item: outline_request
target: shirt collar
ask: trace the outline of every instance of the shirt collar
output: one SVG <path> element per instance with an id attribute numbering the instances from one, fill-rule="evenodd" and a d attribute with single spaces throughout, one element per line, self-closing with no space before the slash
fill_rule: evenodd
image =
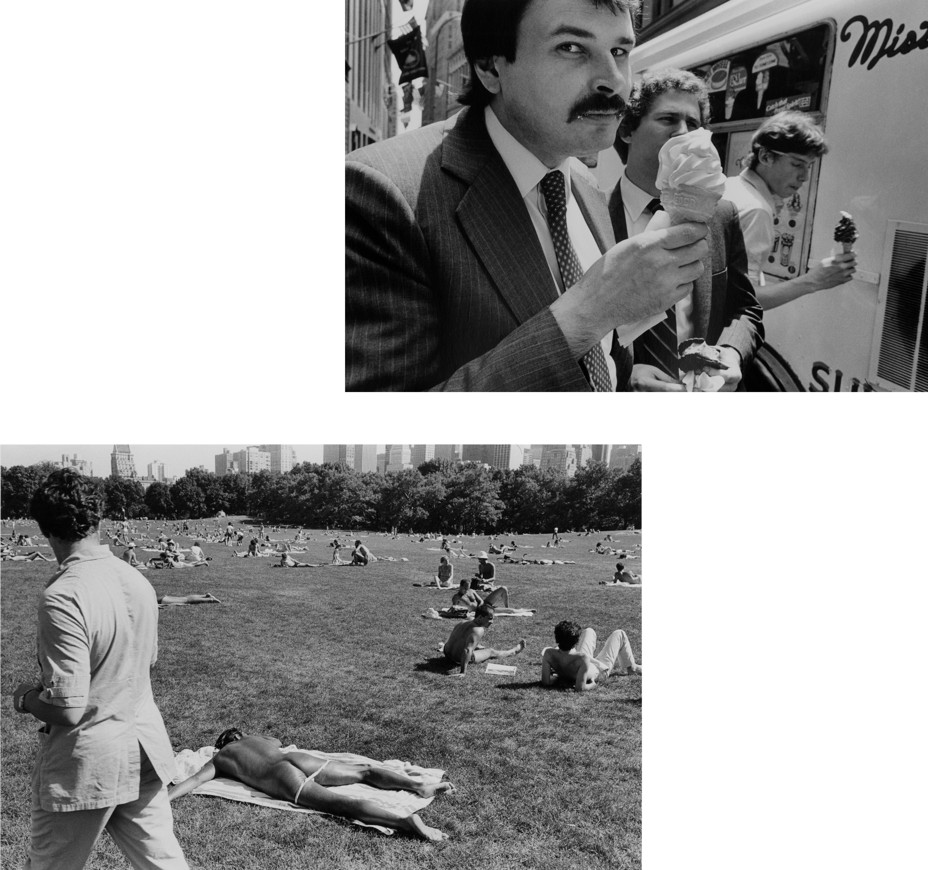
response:
<path id="1" fill-rule="evenodd" d="M 755 188 L 762 197 L 769 202 L 775 212 L 779 209 L 785 200 L 773 193 L 767 184 L 761 176 L 753 170 L 749 168 L 745 168 L 740 174 L 741 178 L 748 184 Z"/>
<path id="2" fill-rule="evenodd" d="M 531 193 L 551 170 L 505 129 L 489 105 L 485 109 L 486 127 L 491 140 L 514 180 L 523 199 Z M 566 158 L 557 168 L 565 175 L 567 201 L 571 198 L 570 172 L 570 159 Z"/>
<path id="3" fill-rule="evenodd" d="M 620 181 L 622 200 L 624 206 L 633 222 L 639 219 L 654 197 L 649 192 L 645 191 L 632 182 L 628 178 L 623 170 Z"/>
<path id="4" fill-rule="evenodd" d="M 110 557 L 112 557 L 112 553 L 108 546 L 100 544 L 96 544 L 88 547 L 84 547 L 81 552 L 72 554 L 59 564 L 58 570 L 52 578 L 46 583 L 46 588 L 56 581 L 67 569 L 79 563 Z"/>

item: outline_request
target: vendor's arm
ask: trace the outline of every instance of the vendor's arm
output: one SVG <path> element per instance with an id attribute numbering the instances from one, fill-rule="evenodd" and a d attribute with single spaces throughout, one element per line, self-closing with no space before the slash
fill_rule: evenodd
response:
<path id="1" fill-rule="evenodd" d="M 80 722 L 86 711 L 86 706 L 64 707 L 50 704 L 41 699 L 41 687 L 31 683 L 21 683 L 14 693 L 14 707 L 18 712 L 31 714 L 37 719 L 48 724 L 69 727 L 73 727 Z"/>

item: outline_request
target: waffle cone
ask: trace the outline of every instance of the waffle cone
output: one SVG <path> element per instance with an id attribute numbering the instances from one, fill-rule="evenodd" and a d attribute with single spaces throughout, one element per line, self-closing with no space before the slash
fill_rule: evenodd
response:
<path id="1" fill-rule="evenodd" d="M 679 187 L 663 189 L 661 193 L 661 202 L 664 208 L 670 216 L 672 225 L 688 221 L 709 222 L 721 197 L 701 188 L 684 185 Z"/>

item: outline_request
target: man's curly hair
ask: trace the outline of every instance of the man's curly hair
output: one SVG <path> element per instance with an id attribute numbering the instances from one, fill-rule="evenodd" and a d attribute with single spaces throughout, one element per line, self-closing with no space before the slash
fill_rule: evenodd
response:
<path id="1" fill-rule="evenodd" d="M 56 537 L 64 541 L 72 542 L 81 540 L 97 529 L 102 518 L 104 509 L 103 494 L 98 483 L 68 467 L 51 473 L 34 493 L 30 506 L 30 513 L 37 522 L 43 535 Z"/>
<path id="2" fill-rule="evenodd" d="M 578 623 L 567 620 L 559 622 L 555 627 L 554 632 L 556 642 L 560 650 L 565 651 L 569 651 L 575 647 L 579 640 L 582 629 Z"/>

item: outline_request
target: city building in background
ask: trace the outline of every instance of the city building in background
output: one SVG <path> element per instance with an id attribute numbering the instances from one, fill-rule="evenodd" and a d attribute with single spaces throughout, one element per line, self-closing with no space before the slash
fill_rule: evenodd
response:
<path id="1" fill-rule="evenodd" d="M 292 446 L 288 445 L 260 445 L 259 449 L 270 454 L 270 472 L 284 473 L 289 472 L 298 462 L 295 452 Z"/>
<path id="2" fill-rule="evenodd" d="M 378 457 L 376 445 L 355 445 L 354 464 L 354 469 L 361 473 L 378 471 Z"/>
<path id="3" fill-rule="evenodd" d="M 609 445 L 591 445 L 591 458 L 595 461 L 608 463 L 609 451 Z"/>
<path id="4" fill-rule="evenodd" d="M 386 468 L 386 472 L 399 471 L 409 468 L 412 468 L 411 445 L 390 445 L 388 449 L 388 460 Z"/>
<path id="5" fill-rule="evenodd" d="M 726 2 L 726 0 L 641 0 L 640 24 L 637 35 L 638 45 L 654 37 L 678 26 Z"/>
<path id="6" fill-rule="evenodd" d="M 411 460 L 412 466 L 417 468 L 420 465 L 434 458 L 435 454 L 435 445 L 412 445 L 411 452 Z"/>
<path id="7" fill-rule="evenodd" d="M 111 455 L 111 475 L 115 477 L 134 479 L 138 477 L 134 463 L 134 458 L 129 445 L 114 445 Z"/>
<path id="8" fill-rule="evenodd" d="M 464 89 L 469 75 L 469 67 L 465 58 L 460 23 L 464 0 L 430 0 L 426 14 L 427 62 L 430 73 L 423 85 L 422 126 L 444 120 L 454 114 L 462 108 L 457 99 Z"/>
<path id="9" fill-rule="evenodd" d="M 355 445 L 324 445 L 323 450 L 323 463 L 335 464 L 339 464 L 352 469 L 355 467 Z"/>
<path id="10" fill-rule="evenodd" d="M 397 100 L 392 77 L 393 57 L 387 45 L 392 29 L 391 3 L 387 0 L 346 0 L 346 58 L 345 153 L 392 136 L 396 133 Z"/>
<path id="11" fill-rule="evenodd" d="M 147 465 L 147 478 L 153 481 L 163 482 L 165 479 L 165 467 L 163 462 L 155 460 Z"/>
<path id="12" fill-rule="evenodd" d="M 576 451 L 573 445 L 544 445 L 542 450 L 540 467 L 542 471 L 550 469 L 564 473 L 567 477 L 572 477 L 577 471 Z"/>
<path id="13" fill-rule="evenodd" d="M 612 469 L 618 469 L 626 472 L 639 456 L 639 446 L 635 445 L 612 445 L 609 466 Z"/>
<path id="14" fill-rule="evenodd" d="M 231 473 L 235 473 L 239 470 L 237 466 L 230 450 L 224 449 L 222 454 L 215 455 L 215 473 L 222 476 Z"/>
<path id="15" fill-rule="evenodd" d="M 232 457 L 237 466 L 238 470 L 248 473 L 256 473 L 263 470 L 271 471 L 270 453 L 256 446 L 249 446 L 232 454 Z"/>
<path id="16" fill-rule="evenodd" d="M 92 463 L 87 460 L 80 459 L 76 453 L 71 456 L 62 454 L 59 466 L 62 468 L 71 468 L 77 471 L 84 476 L 93 476 Z"/>
<path id="17" fill-rule="evenodd" d="M 434 458 L 451 461 L 459 461 L 461 457 L 460 456 L 459 445 L 435 445 L 435 449 Z"/>

